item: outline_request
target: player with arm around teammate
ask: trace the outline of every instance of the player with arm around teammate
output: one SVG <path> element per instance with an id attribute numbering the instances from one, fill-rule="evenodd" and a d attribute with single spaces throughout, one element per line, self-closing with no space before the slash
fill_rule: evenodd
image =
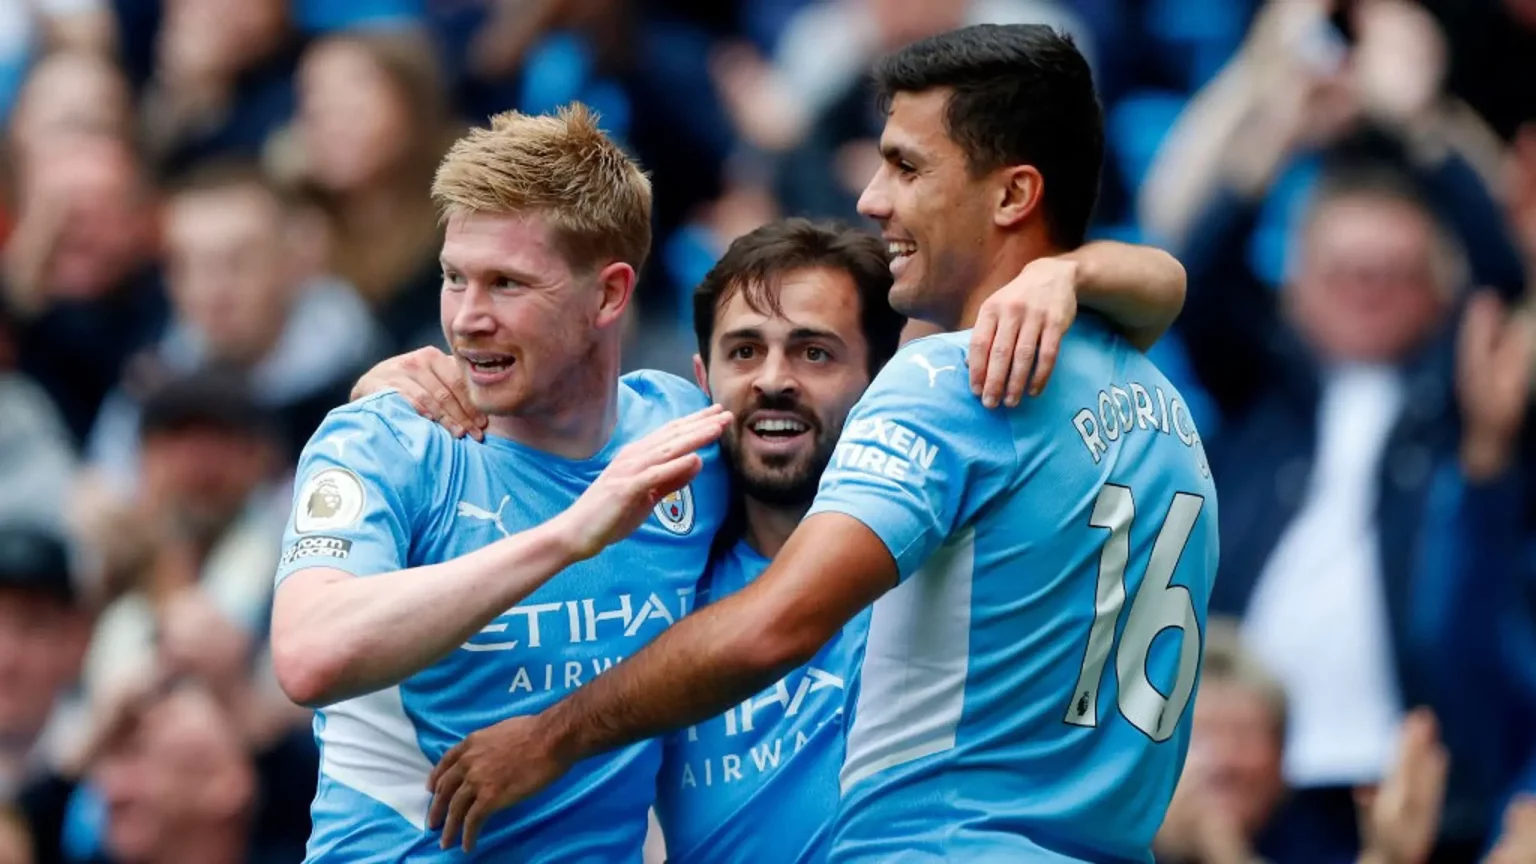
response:
<path id="1" fill-rule="evenodd" d="M 1066 336 L 1051 387 L 1016 407 L 989 411 L 972 398 L 963 371 L 978 308 L 1021 267 L 1077 245 L 1089 219 L 1102 157 L 1102 121 L 1086 63 L 1067 39 L 1043 27 L 983 25 L 918 42 L 884 61 L 877 76 L 889 106 L 880 169 L 862 196 L 861 211 L 881 221 L 893 255 L 891 301 L 898 310 L 961 331 L 908 343 L 886 367 L 852 413 L 810 513 L 761 578 L 679 623 L 640 653 L 544 713 L 500 724 L 501 752 L 517 754 L 494 792 L 498 803 L 519 799 L 596 752 L 700 720 L 746 698 L 811 656 L 839 629 L 873 602 L 867 643 L 854 686 L 830 861 L 1145 861 L 1183 763 L 1205 611 L 1217 558 L 1215 497 L 1198 434 L 1177 391 L 1134 346 L 1088 314 Z M 436 774 L 438 797 L 463 782 L 449 755 Z M 475 809 L 481 796 L 472 790 L 453 807 Z"/>
<path id="2" fill-rule="evenodd" d="M 735 417 L 722 445 L 742 499 L 732 532 L 717 539 L 719 554 L 699 588 L 699 603 L 728 596 L 755 579 L 804 515 L 852 405 L 896 349 L 904 319 L 886 299 L 892 278 L 884 242 L 862 231 L 792 219 L 772 223 L 736 240 L 695 292 L 694 317 L 700 349 L 695 366 L 700 385 Z M 842 760 L 841 712 L 867 614 L 849 623 L 806 664 L 725 714 L 667 737 L 656 803 L 671 862 L 824 861 L 837 796 L 837 772 Z M 1170 319 L 1182 293 L 1182 268 L 1156 249 L 1094 242 L 1058 260 L 1038 259 L 983 308 L 1000 333 L 1033 333 L 1032 322 L 1043 322 L 1039 351 L 1048 354 L 1075 313 L 1077 300 L 1137 310 L 1130 322 L 1145 320 L 1160 307 Z M 359 390 L 395 386 L 419 399 L 460 390 L 455 369 L 438 376 L 409 355 L 387 361 L 359 382 Z M 497 747 L 497 726 L 471 735 L 459 764 L 474 764 Z M 1079 283 L 1078 277 L 1096 273 L 1137 277 L 1116 283 Z M 484 420 L 469 412 L 439 421 L 462 430 Z M 464 842 L 473 847 L 479 814 L 465 823 Z M 979 345 L 978 382 L 989 353 Z M 515 752 L 498 761 L 515 764 Z"/>
<path id="3" fill-rule="evenodd" d="M 432 191 L 446 218 L 441 323 L 474 404 L 489 417 L 487 443 L 473 447 L 419 416 L 395 394 L 380 394 L 331 412 L 300 458 L 293 518 L 285 535 L 272 623 L 273 659 L 281 685 L 293 700 L 314 706 L 322 764 L 307 860 L 328 862 L 454 860 L 426 830 L 430 765 L 471 730 L 515 714 L 537 711 L 633 651 L 687 611 L 728 498 L 726 478 L 713 443 L 729 418 L 684 380 L 654 372 L 619 377 L 619 324 L 649 244 L 650 188 L 643 174 L 579 106 L 548 118 L 504 114 L 457 142 L 441 164 Z M 594 760 L 539 797 L 503 814 L 488 828 L 482 857 L 528 861 L 637 860 L 661 748 L 648 742 Z"/>

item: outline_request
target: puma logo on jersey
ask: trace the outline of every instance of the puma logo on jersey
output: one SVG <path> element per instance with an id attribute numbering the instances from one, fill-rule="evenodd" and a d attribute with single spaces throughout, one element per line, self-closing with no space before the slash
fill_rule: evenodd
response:
<path id="1" fill-rule="evenodd" d="M 937 378 L 940 373 L 948 371 L 953 371 L 957 369 L 957 365 L 951 365 L 939 367 L 934 367 L 925 355 L 919 354 L 915 354 L 910 357 L 912 362 L 927 371 L 930 388 L 936 387 Z"/>
<path id="2" fill-rule="evenodd" d="M 510 495 L 504 495 L 495 511 L 488 511 L 478 506 L 465 501 L 459 501 L 457 508 L 457 516 L 478 521 L 490 522 L 500 532 L 503 537 L 511 537 L 510 533 L 502 521 L 502 514 L 510 499 Z"/>

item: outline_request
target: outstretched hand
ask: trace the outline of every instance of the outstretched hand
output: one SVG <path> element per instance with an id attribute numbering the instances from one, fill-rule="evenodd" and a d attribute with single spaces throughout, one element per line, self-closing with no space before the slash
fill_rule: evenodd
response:
<path id="1" fill-rule="evenodd" d="M 717 441 L 733 416 L 721 406 L 712 406 L 664 425 L 645 437 L 624 447 L 582 496 L 557 518 L 572 541 L 578 560 L 588 558 L 635 531 L 664 497 L 685 487 L 702 469 L 702 458 L 697 451 Z"/>

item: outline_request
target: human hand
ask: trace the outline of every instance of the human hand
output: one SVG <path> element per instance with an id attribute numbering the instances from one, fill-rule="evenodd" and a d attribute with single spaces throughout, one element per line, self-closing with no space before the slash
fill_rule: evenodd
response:
<path id="1" fill-rule="evenodd" d="M 429 346 L 382 360 L 360 378 L 351 391 L 350 400 L 355 401 L 384 390 L 395 389 L 421 415 L 445 427 L 457 438 L 467 434 L 481 442 L 489 421 L 473 404 L 465 381 L 453 357 L 434 347 Z"/>
<path id="2" fill-rule="evenodd" d="M 721 406 L 716 405 L 675 420 L 623 448 L 582 496 L 554 520 L 568 539 L 576 561 L 588 558 L 638 529 L 663 497 L 686 486 L 700 471 L 703 461 L 696 451 L 717 441 L 733 416 Z"/>
<path id="3" fill-rule="evenodd" d="M 1053 371 L 1062 338 L 1077 316 L 1078 264 L 1071 260 L 1047 257 L 1031 261 L 1014 279 L 986 300 L 979 311 L 969 348 L 970 386 L 988 408 L 996 408 L 1000 401 L 1011 407 L 1019 405 L 1028 382 L 1030 395 L 1039 395 Z"/>
<path id="4" fill-rule="evenodd" d="M 1356 791 L 1363 836 L 1362 860 L 1374 864 L 1421 864 L 1429 859 L 1440 824 L 1449 758 L 1438 738 L 1436 718 L 1426 707 L 1411 711 L 1404 722 L 1398 757 L 1393 769 L 1377 789 Z"/>
<path id="5" fill-rule="evenodd" d="M 1471 480 L 1488 479 L 1502 472 L 1509 462 L 1525 414 L 1530 395 L 1533 354 L 1533 335 L 1528 321 L 1507 312 L 1501 300 L 1491 291 L 1482 291 L 1469 302 L 1461 327 L 1457 348 L 1457 390 L 1463 417 L 1461 455 L 1463 470 Z"/>
<path id="6" fill-rule="evenodd" d="M 428 823 L 429 828 L 442 830 L 440 848 L 449 849 L 462 831 L 462 848 L 467 853 L 474 850 L 481 827 L 493 813 L 536 793 L 567 772 L 571 766 L 557 756 L 538 714 L 511 718 L 471 734 L 447 752 L 434 769 L 428 781 L 432 802 Z"/>
<path id="7" fill-rule="evenodd" d="M 1357 7 L 1355 18 L 1358 35 L 1352 61 L 1353 85 L 1366 112 L 1389 127 L 1401 127 L 1426 113 L 1440 95 L 1448 66 L 1447 46 L 1433 15 L 1418 4 L 1401 0 L 1368 0 Z"/>

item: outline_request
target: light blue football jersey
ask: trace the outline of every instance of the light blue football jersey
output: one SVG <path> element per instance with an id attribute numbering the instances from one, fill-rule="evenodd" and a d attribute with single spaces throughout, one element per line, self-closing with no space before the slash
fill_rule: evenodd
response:
<path id="1" fill-rule="evenodd" d="M 853 619 L 807 663 L 771 687 L 721 716 L 673 734 L 666 740 L 656 810 L 666 843 L 668 864 L 807 864 L 825 861 L 838 800 L 837 776 L 843 760 L 843 717 L 848 687 L 867 628 L 868 610 Z M 734 594 L 760 575 L 770 563 L 743 541 L 721 556 L 699 588 L 699 604 Z"/>
<path id="2" fill-rule="evenodd" d="M 394 687 L 326 706 L 314 718 L 322 764 L 307 860 L 317 862 L 463 861 L 462 851 L 438 851 L 438 834 L 425 830 L 429 809 L 428 774 L 443 754 L 466 735 L 506 718 L 541 711 L 641 647 L 692 609 L 695 586 L 707 566 L 712 538 L 728 508 L 728 479 L 716 447 L 708 449 L 702 473 L 681 493 L 659 502 L 653 515 L 631 537 L 564 571 L 444 659 Z M 692 384 L 661 372 L 626 375 L 619 385 L 618 428 L 607 446 L 590 460 L 568 461 L 495 436 L 482 443 L 453 439 L 442 427 L 420 417 L 395 393 L 382 394 L 332 411 L 304 451 L 278 579 L 310 566 L 336 568 L 360 577 L 453 559 L 556 516 L 588 488 L 620 448 L 665 423 L 706 406 L 709 400 Z M 660 763 L 661 743 L 653 740 L 585 761 L 538 796 L 488 819 L 472 860 L 534 862 L 639 862 Z"/>
<path id="3" fill-rule="evenodd" d="M 854 692 L 831 859 L 835 862 L 983 862 L 1146 861 L 1185 760 L 1207 608 L 1218 559 L 1216 498 L 1200 439 L 1178 392 L 1150 362 L 1094 316 L 1085 313 L 1066 336 L 1050 386 L 1015 409 L 986 410 L 968 388 L 967 332 L 931 337 L 903 346 L 853 411 L 811 513 L 840 512 L 862 521 L 883 540 L 898 564 L 901 584 L 875 603 Z"/>

